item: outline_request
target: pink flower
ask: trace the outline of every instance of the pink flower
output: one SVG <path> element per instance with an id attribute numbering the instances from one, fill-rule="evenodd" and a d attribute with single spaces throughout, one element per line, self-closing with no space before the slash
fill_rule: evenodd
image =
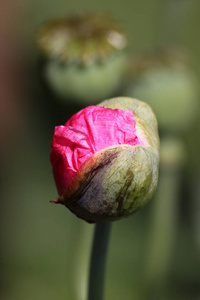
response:
<path id="1" fill-rule="evenodd" d="M 135 124 L 136 123 L 133 111 L 129 110 L 112 109 L 95 106 L 90 106 L 84 109 L 83 109 L 69 119 L 64 126 L 56 126 L 52 143 L 52 149 L 50 157 L 53 169 L 53 172 L 59 195 L 62 195 L 74 175 L 85 161 L 95 153 L 100 150 L 110 146 L 123 145 L 121 144 L 136 145 L 141 144 L 136 134 Z"/>
<path id="2" fill-rule="evenodd" d="M 158 177 L 159 151 L 159 140 L 157 122 L 154 114 L 151 109 L 147 104 L 136 99 L 125 97 L 118 97 L 101 102 L 98 106 L 90 106 L 80 111 L 67 121 L 65 125 L 56 127 L 52 143 L 51 161 L 56 184 L 58 189 L 59 197 L 50 201 L 53 203 L 59 203 L 65 206 L 78 217 L 90 223 L 94 223 L 104 221 L 112 221 L 117 220 L 132 214 L 145 205 L 152 196 L 156 188 Z"/>

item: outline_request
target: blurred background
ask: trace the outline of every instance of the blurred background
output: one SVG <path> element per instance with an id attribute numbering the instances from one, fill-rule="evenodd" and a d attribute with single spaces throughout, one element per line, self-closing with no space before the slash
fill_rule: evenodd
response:
<path id="1" fill-rule="evenodd" d="M 160 179 L 156 195 L 145 209 L 126 219 L 113 223 L 106 278 L 106 299 L 128 300 L 159 299 L 200 299 L 200 158 L 199 154 L 200 140 L 199 86 L 200 78 L 200 43 L 199 39 L 200 19 L 200 1 L 191 0 L 107 1 L 76 0 L 72 1 L 2 0 L 0 6 L 0 132 L 0 191 L 1 195 L 0 226 L 0 266 L 1 281 L 0 296 L 2 300 L 46 300 L 62 299 L 77 300 L 86 299 L 87 275 L 92 236 L 94 227 L 78 219 L 62 206 L 54 206 L 48 202 L 57 196 L 49 159 L 50 150 L 54 127 L 64 123 L 71 115 L 84 106 L 84 102 L 65 102 L 46 90 L 41 81 L 41 71 L 39 65 L 40 56 L 36 43 L 36 33 L 40 25 L 50 19 L 78 12 L 110 13 L 122 26 L 128 37 L 128 67 L 125 77 L 126 81 L 120 91 L 121 95 L 136 97 L 155 106 L 156 115 L 161 124 L 161 164 Z M 165 72 L 166 64 L 158 63 L 159 71 L 155 62 L 158 55 L 149 63 L 147 54 L 172 45 L 185 50 L 189 59 L 181 59 L 182 67 L 176 72 Z M 172 84 L 170 77 L 176 83 L 170 94 L 164 94 Z M 165 101 L 157 106 L 155 105 L 158 90 L 160 99 Z M 169 65 L 174 71 L 177 60 L 173 58 Z M 138 67 L 146 58 L 147 62 L 142 69 Z M 173 103 L 171 111 L 165 103 Z"/>

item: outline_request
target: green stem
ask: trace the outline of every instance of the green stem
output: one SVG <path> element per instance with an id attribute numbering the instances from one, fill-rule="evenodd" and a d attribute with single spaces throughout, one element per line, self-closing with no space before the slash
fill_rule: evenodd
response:
<path id="1" fill-rule="evenodd" d="M 175 241 L 177 232 L 176 231 L 177 226 L 178 204 L 179 181 L 180 177 L 179 174 L 171 172 L 161 172 L 160 173 L 158 189 L 154 199 L 154 204 L 152 210 L 151 231 L 149 243 L 147 247 L 148 251 L 148 256 L 147 260 L 145 264 L 146 269 L 145 276 L 145 282 L 146 286 L 145 290 L 147 294 L 146 299 L 152 294 L 159 299 L 169 275 L 169 271 L 171 267 Z"/>
<path id="2" fill-rule="evenodd" d="M 88 264 L 90 259 L 89 255 L 89 251 L 92 238 L 92 229 L 91 225 L 84 222 L 80 219 L 73 223 L 73 229 L 74 233 L 71 237 L 71 241 L 69 241 L 70 246 L 71 244 L 69 256 L 71 258 L 69 262 L 69 269 L 71 269 L 70 275 L 68 281 L 70 280 L 69 286 L 70 288 L 70 295 L 69 299 L 78 300 L 85 300 L 87 291 L 87 283 L 85 279 L 87 275 L 88 271 Z"/>
<path id="3" fill-rule="evenodd" d="M 88 296 L 88 300 L 103 300 L 104 294 L 104 288 L 105 274 L 106 262 L 108 246 L 111 228 L 111 222 L 101 222 L 96 224 L 92 249 L 91 260 L 89 278 Z"/>
<path id="4" fill-rule="evenodd" d="M 150 230 L 149 243 L 147 247 L 148 251 L 148 256 L 145 262 L 145 270 L 144 277 L 145 287 L 143 290 L 144 298 L 147 299 L 152 296 L 156 299 L 161 299 L 163 292 L 166 288 L 172 264 L 177 234 L 178 210 L 178 202 L 180 190 L 181 177 L 185 162 L 185 150 L 184 146 L 178 138 L 170 138 L 165 136 L 161 139 L 160 158 L 161 167 L 160 169 L 159 184 L 154 199 L 152 209 L 152 218 L 150 226 Z"/>

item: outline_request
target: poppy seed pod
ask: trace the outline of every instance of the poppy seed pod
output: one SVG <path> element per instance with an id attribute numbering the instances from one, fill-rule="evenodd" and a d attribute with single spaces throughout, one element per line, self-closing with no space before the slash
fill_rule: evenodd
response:
<path id="1" fill-rule="evenodd" d="M 190 131 L 194 124 L 198 112 L 199 90 L 199 84 L 196 76 L 192 69 L 189 54 L 182 49 L 176 48 L 153 52 L 153 53 L 134 60 L 133 67 L 133 76 L 132 80 L 125 94 L 136 97 L 148 103 L 153 109 L 158 120 L 160 130 L 167 133 L 180 135 Z"/>
<path id="2" fill-rule="evenodd" d="M 113 221 L 130 215 L 145 205 L 152 196 L 157 186 L 158 174 L 159 150 L 159 141 L 156 118 L 150 107 L 145 103 L 135 99 L 120 97 L 104 101 L 97 106 L 92 106 L 82 110 L 71 118 L 65 125 L 56 127 L 52 144 L 51 160 L 54 176 L 60 197 L 51 202 L 63 204 L 79 217 L 91 223 L 95 223 L 101 221 Z"/>
<path id="3" fill-rule="evenodd" d="M 52 91 L 64 102 L 71 101 L 88 105 L 110 96 L 118 90 L 121 85 L 126 63 L 126 55 L 124 51 L 127 44 L 127 39 L 125 34 L 121 29 L 119 24 L 109 16 L 98 14 L 77 14 L 55 20 L 51 20 L 39 28 L 37 38 L 37 44 L 41 54 L 42 62 L 42 74 L 45 81 Z"/>

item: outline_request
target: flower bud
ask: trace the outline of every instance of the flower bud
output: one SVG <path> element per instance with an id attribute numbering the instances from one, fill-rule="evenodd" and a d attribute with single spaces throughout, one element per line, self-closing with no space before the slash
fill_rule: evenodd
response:
<path id="1" fill-rule="evenodd" d="M 125 61 L 126 56 L 124 52 L 127 42 L 126 36 L 120 28 L 118 23 L 108 16 L 96 14 L 97 15 L 73 15 L 63 19 L 53 20 L 40 27 L 38 34 L 37 43 L 42 55 L 46 62 L 43 71 L 45 80 L 51 89 L 58 95 L 61 100 L 71 99 L 79 103 L 91 104 L 111 95 L 118 89 L 121 82 L 124 71 Z"/>
<path id="2" fill-rule="evenodd" d="M 64 126 L 60 126 L 55 131 L 54 138 L 52 144 L 51 160 L 55 179 L 60 197 L 52 202 L 63 204 L 79 217 L 91 223 L 102 221 L 113 221 L 130 215 L 145 205 L 152 196 L 156 188 L 158 179 L 159 143 L 157 128 L 157 121 L 150 107 L 145 103 L 135 99 L 129 98 L 115 98 L 103 102 L 96 106 L 92 106 L 82 110 L 71 118 Z"/>

